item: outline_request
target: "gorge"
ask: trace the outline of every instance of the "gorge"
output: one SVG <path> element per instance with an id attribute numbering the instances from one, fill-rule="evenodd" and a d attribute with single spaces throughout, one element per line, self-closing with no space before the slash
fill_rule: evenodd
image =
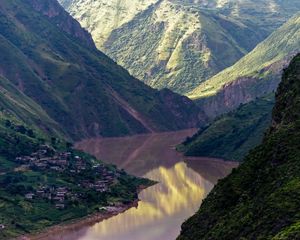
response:
<path id="1" fill-rule="evenodd" d="M 243 239 L 292 240 L 299 239 L 300 204 L 299 135 L 299 98 L 300 4 L 299 0 L 87 0 L 0 0 L 0 240 L 175 240 L 220 240 Z"/>
<path id="2" fill-rule="evenodd" d="M 219 178 L 226 176 L 237 163 L 229 162 L 225 162 L 219 159 L 200 158 L 188 159 L 177 153 L 174 146 L 181 142 L 184 138 L 192 134 L 196 130 L 194 129 L 175 132 L 162 133 L 119 138 L 96 138 L 82 141 L 76 144 L 76 147 L 92 154 L 102 159 L 106 162 L 115 164 L 129 173 L 136 176 L 145 177 L 159 182 L 157 184 L 142 191 L 139 195 L 140 200 L 137 206 L 132 208 L 121 214 L 101 222 L 96 222 L 87 226 L 83 224 L 61 232 L 53 232 L 47 236 L 36 238 L 42 240 L 92 240 L 96 239 L 111 240 L 124 240 L 137 239 L 150 240 L 161 239 L 170 240 L 174 239 L 178 236 L 182 221 L 195 212 L 200 203 L 203 199 L 217 182 Z"/>

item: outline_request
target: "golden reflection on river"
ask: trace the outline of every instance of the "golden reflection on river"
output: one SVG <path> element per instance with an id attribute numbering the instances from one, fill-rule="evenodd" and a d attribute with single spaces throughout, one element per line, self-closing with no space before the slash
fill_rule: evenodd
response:
<path id="1" fill-rule="evenodd" d="M 212 188 L 213 184 L 203 178 L 193 170 L 188 168 L 185 163 L 181 162 L 170 168 L 160 167 L 147 173 L 145 177 L 159 181 L 160 183 L 142 192 L 140 195 L 141 200 L 137 208 L 133 208 L 124 213 L 95 225 L 87 231 L 86 235 L 79 239 L 84 240 L 94 240 L 98 239 L 105 240 L 155 240 L 159 239 L 164 240 L 170 239 L 174 240 L 179 233 L 179 228 L 181 224 L 187 217 L 192 215 L 198 208 L 202 200 L 205 196 Z"/>
<path id="2" fill-rule="evenodd" d="M 184 140 L 187 136 L 191 136 L 196 130 L 192 129 L 176 132 L 163 133 L 119 138 L 102 138 L 85 140 L 75 145 L 76 147 L 90 153 L 107 162 L 112 163 L 132 174 L 145 177 L 159 182 L 159 183 L 143 191 L 139 195 L 140 201 L 137 208 L 132 208 L 123 213 L 89 227 L 84 226 L 78 229 L 74 229 L 68 232 L 62 232 L 56 236 L 54 234 L 43 240 L 175 240 L 180 231 L 180 227 L 183 221 L 195 213 L 198 209 L 202 201 L 211 190 L 218 179 L 225 177 L 237 164 L 216 159 L 202 158 L 185 158 L 175 150 L 175 146 Z"/>

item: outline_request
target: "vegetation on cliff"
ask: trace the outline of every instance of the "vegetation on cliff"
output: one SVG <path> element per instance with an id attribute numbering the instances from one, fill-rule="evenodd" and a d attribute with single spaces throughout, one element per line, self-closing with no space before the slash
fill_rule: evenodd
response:
<path id="1" fill-rule="evenodd" d="M 272 124 L 261 145 L 252 150 L 250 154 L 246 157 L 244 163 L 229 176 L 218 183 L 203 203 L 199 211 L 182 225 L 182 230 L 178 240 L 211 239 L 300 239 L 299 227 L 300 219 L 299 211 L 300 201 L 300 170 L 299 166 L 300 146 L 300 57 L 298 54 L 284 72 L 283 79 L 276 95 L 276 103 L 273 111 Z"/>

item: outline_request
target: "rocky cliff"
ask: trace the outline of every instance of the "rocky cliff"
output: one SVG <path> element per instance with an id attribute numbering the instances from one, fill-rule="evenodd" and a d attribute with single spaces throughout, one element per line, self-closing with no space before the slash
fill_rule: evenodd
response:
<path id="1" fill-rule="evenodd" d="M 236 108 L 239 104 L 248 102 L 256 98 L 276 90 L 283 70 L 287 65 L 299 49 L 300 43 L 300 15 L 298 13 L 261 43 L 252 51 L 240 60 L 234 65 L 226 69 L 199 86 L 188 94 L 189 97 L 197 101 L 211 117 L 214 117 L 216 114 Z"/>
<path id="2" fill-rule="evenodd" d="M 208 118 L 213 119 L 221 114 L 229 112 L 237 108 L 242 104 L 248 103 L 256 99 L 264 96 L 270 93 L 275 92 L 280 82 L 283 70 L 288 64 L 293 57 L 292 54 L 284 59 L 273 64 L 261 70 L 261 76 L 259 77 L 251 76 L 247 77 L 247 76 L 237 78 L 235 81 L 224 84 L 220 90 L 214 95 L 209 96 L 197 99 L 196 100 L 197 103 L 206 114 L 207 114 Z M 264 75 L 267 71 L 268 75 Z"/>
<path id="3" fill-rule="evenodd" d="M 74 36 L 80 40 L 83 43 L 95 49 L 95 45 L 91 35 L 88 31 L 82 28 L 80 24 L 76 20 L 72 19 L 68 13 L 64 11 L 64 10 L 61 6 L 57 1 L 49 0 L 39 1 L 41 0 L 32 0 L 27 2 L 32 5 L 35 10 L 41 13 L 45 16 L 46 16 L 58 26 L 59 28 L 72 36 Z"/>

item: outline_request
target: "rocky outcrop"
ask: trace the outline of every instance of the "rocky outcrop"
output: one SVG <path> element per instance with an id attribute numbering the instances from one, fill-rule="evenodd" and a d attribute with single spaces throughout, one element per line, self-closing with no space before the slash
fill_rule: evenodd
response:
<path id="1" fill-rule="evenodd" d="M 247 103 L 257 98 L 264 96 L 269 93 L 274 92 L 277 88 L 280 81 L 283 69 L 286 67 L 293 56 L 291 53 L 289 56 L 282 60 L 274 63 L 266 67 L 261 70 L 259 75 L 264 77 L 240 77 L 233 81 L 224 85 L 219 92 L 215 95 L 209 97 L 203 98 L 196 100 L 196 102 L 206 114 L 210 119 L 212 119 L 219 115 L 230 111 L 236 108 L 242 104 Z"/>
<path id="2" fill-rule="evenodd" d="M 35 10 L 41 13 L 51 19 L 59 28 L 72 36 L 76 37 L 78 39 L 83 43 L 87 45 L 92 48 L 96 48 L 93 40 L 91 34 L 80 26 L 79 22 L 73 19 L 68 12 L 66 12 L 62 6 L 55 0 L 29 0 L 28 2 L 32 5 Z"/>

